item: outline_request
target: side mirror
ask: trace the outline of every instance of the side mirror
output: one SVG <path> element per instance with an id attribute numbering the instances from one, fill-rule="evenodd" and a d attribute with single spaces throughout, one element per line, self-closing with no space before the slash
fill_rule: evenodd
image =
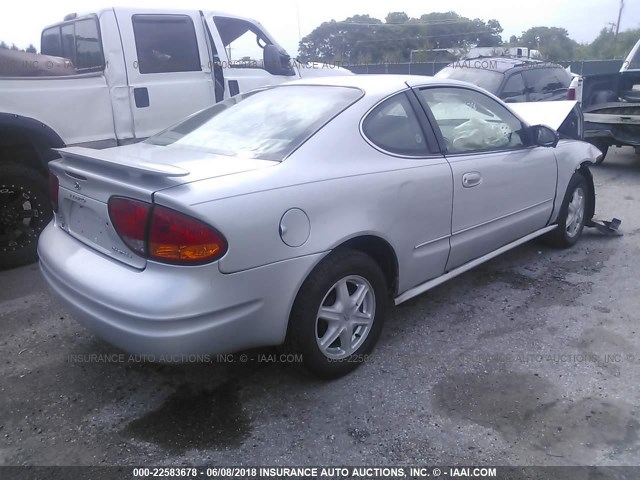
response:
<path id="1" fill-rule="evenodd" d="M 265 45 L 263 52 L 264 67 L 267 72 L 273 75 L 279 75 L 292 76 L 296 74 L 290 63 L 291 58 L 284 50 L 274 45 Z"/>
<path id="2" fill-rule="evenodd" d="M 559 141 L 560 137 L 558 132 L 545 125 L 536 125 L 529 128 L 532 134 L 533 144 L 539 146 L 555 148 Z"/>

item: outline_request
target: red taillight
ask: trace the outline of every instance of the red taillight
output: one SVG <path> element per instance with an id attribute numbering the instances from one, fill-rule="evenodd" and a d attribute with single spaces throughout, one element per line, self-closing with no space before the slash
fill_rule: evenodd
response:
<path id="1" fill-rule="evenodd" d="M 120 197 L 112 197 L 109 201 L 108 206 L 109 214 L 114 228 L 125 244 L 133 251 L 142 256 L 146 256 L 146 234 L 151 204 L 143 202 Z"/>
<path id="2" fill-rule="evenodd" d="M 575 100 L 576 98 L 576 93 L 575 88 L 569 88 L 567 92 L 567 99 L 570 100 Z"/>
<path id="3" fill-rule="evenodd" d="M 225 239 L 216 231 L 200 221 L 163 207 L 154 206 L 149 232 L 149 258 L 167 262 L 185 264 L 200 264 L 209 262 L 221 257 L 225 252 L 227 247 Z"/>
<path id="4" fill-rule="evenodd" d="M 131 199 L 120 197 L 112 197 L 109 201 L 109 215 L 116 231 L 127 246 L 143 257 L 163 262 L 189 265 L 204 264 L 215 260 L 223 256 L 227 248 L 226 240 L 217 231 L 200 221 L 170 209 Z"/>
<path id="5" fill-rule="evenodd" d="M 59 185 L 59 179 L 54 174 L 50 172 L 49 175 L 50 199 L 53 211 L 56 212 L 58 211 Z"/>

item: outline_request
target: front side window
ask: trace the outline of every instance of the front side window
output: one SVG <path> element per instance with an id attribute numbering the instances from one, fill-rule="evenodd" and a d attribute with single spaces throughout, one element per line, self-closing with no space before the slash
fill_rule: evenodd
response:
<path id="1" fill-rule="evenodd" d="M 343 87 L 317 86 L 283 86 L 237 96 L 215 105 L 189 118 L 183 122 L 147 140 L 151 144 L 192 149 L 226 156 L 281 161 L 294 151 L 311 136 L 336 115 L 360 98 L 363 93 L 359 89 Z"/>
<path id="2" fill-rule="evenodd" d="M 421 126 L 411 105 L 404 93 L 400 93 L 382 103 L 369 113 L 363 123 L 363 133 L 372 143 L 387 152 L 404 156 L 422 156 L 428 153 L 426 142 Z"/>
<path id="3" fill-rule="evenodd" d="M 79 73 L 104 69 L 104 58 L 97 20 L 92 17 L 62 24 L 45 30 L 42 35 L 41 42 L 41 50 L 42 54 L 55 56 L 69 59 Z"/>
<path id="4" fill-rule="evenodd" d="M 134 15 L 132 19 L 138 60 L 138 68 L 141 74 L 178 72 L 201 71 L 201 65 L 195 29 L 192 19 L 186 15 L 153 15 Z"/>
<path id="5" fill-rule="evenodd" d="M 447 153 L 469 153 L 493 150 L 519 148 L 525 146 L 523 127 L 519 119 L 498 102 L 491 98 L 479 92 L 462 88 L 455 88 L 437 87 L 420 90 L 420 96 L 432 113 L 446 145 Z"/>
<path id="6" fill-rule="evenodd" d="M 214 17 L 214 22 L 218 31 L 229 60 L 227 67 L 234 68 L 264 68 L 263 55 L 263 50 L 264 46 L 271 43 L 266 37 L 263 32 L 250 22 L 239 19 L 224 17 Z"/>

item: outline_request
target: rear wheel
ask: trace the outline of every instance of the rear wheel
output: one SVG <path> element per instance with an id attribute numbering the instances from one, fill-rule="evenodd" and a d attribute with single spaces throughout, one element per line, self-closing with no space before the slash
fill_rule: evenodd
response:
<path id="1" fill-rule="evenodd" d="M 547 235 L 545 239 L 548 243 L 561 248 L 567 248 L 572 246 L 579 240 L 587 220 L 588 202 L 589 187 L 585 178 L 579 173 L 574 173 L 568 185 L 558 219 L 557 223 L 558 227 Z"/>
<path id="2" fill-rule="evenodd" d="M 0 164 L 0 268 L 10 268 L 33 262 L 37 259 L 37 241 L 40 233 L 52 218 L 52 213 L 49 201 L 47 182 L 39 173 L 30 168 L 15 164 Z"/>
<path id="3" fill-rule="evenodd" d="M 345 250 L 333 253 L 318 266 L 306 280 L 297 296 L 291 313 L 288 340 L 289 349 L 302 354 L 305 366 L 314 374 L 325 379 L 336 378 L 349 373 L 365 360 L 379 338 L 387 308 L 389 295 L 386 280 L 380 268 L 372 258 L 359 251 Z"/>

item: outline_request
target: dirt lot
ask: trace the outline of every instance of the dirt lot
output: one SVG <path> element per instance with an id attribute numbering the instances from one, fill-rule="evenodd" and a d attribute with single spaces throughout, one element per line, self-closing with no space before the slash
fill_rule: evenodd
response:
<path id="1" fill-rule="evenodd" d="M 640 458 L 640 208 L 640 160 L 631 149 L 613 149 L 604 165 L 593 169 L 598 197 L 597 216 L 622 218 L 624 237 L 606 238 L 590 231 L 572 250 L 557 251 L 532 242 L 393 310 L 377 349 L 369 362 L 350 376 L 330 383 L 318 382 L 292 366 L 270 362 L 272 351 L 251 352 L 248 362 L 175 365 L 158 365 L 135 361 L 89 334 L 50 298 L 36 265 L 0 273 L 0 465 L 106 465 L 159 464 L 294 465 L 321 464 L 348 465 L 449 464 L 528 465 L 637 465 Z"/>

